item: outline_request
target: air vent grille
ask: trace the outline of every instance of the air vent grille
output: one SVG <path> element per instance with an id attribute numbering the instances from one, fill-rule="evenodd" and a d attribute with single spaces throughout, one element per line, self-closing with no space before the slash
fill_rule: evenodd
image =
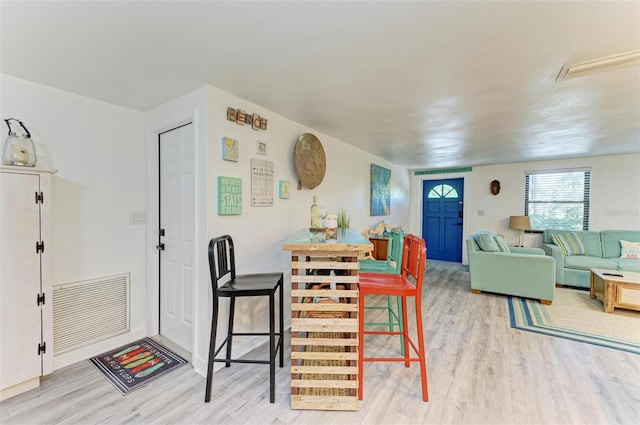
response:
<path id="1" fill-rule="evenodd" d="M 129 301 L 130 273 L 117 275 L 84 281 L 57 285 L 53 287 L 53 335 L 54 354 L 59 354 L 65 351 L 80 348 L 125 332 L 129 331 Z"/>

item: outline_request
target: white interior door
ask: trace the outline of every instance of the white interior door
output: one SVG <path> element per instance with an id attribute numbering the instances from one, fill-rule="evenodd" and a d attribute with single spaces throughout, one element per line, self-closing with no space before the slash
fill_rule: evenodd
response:
<path id="1" fill-rule="evenodd" d="M 191 353 L 193 346 L 194 277 L 195 189 L 193 124 L 188 124 L 161 134 L 159 139 L 160 167 L 160 312 L 159 333 Z"/>

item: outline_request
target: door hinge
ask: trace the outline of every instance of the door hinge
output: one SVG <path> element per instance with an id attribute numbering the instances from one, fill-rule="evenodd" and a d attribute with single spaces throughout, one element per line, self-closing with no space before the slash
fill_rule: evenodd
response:
<path id="1" fill-rule="evenodd" d="M 36 253 L 43 253 L 44 251 L 44 242 L 40 241 L 41 242 L 36 242 Z"/>
<path id="2" fill-rule="evenodd" d="M 39 342 L 38 346 L 38 350 L 37 354 L 40 355 L 46 353 L 46 342 L 42 342 L 41 345 Z"/>
<path id="3" fill-rule="evenodd" d="M 43 293 L 39 294 L 37 294 L 37 306 L 44 305 L 45 303 L 45 294 Z"/>
<path id="4" fill-rule="evenodd" d="M 38 203 L 42 204 L 43 202 L 43 193 L 41 192 L 35 192 L 35 203 L 38 204 Z"/>

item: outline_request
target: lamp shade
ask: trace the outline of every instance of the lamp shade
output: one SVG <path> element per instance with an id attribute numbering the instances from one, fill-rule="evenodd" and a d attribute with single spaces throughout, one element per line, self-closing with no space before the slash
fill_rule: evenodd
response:
<path id="1" fill-rule="evenodd" d="M 509 221 L 509 225 L 507 226 L 511 229 L 522 230 L 529 230 L 531 229 L 530 218 L 527 216 L 510 216 Z"/>

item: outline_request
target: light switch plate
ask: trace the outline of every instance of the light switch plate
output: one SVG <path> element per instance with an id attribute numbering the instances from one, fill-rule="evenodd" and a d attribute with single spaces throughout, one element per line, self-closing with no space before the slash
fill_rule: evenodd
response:
<path id="1" fill-rule="evenodd" d="M 146 220 L 146 212 L 142 211 L 134 212 L 136 211 L 131 211 L 130 214 L 130 224 L 133 225 L 140 225 L 145 224 Z"/>

